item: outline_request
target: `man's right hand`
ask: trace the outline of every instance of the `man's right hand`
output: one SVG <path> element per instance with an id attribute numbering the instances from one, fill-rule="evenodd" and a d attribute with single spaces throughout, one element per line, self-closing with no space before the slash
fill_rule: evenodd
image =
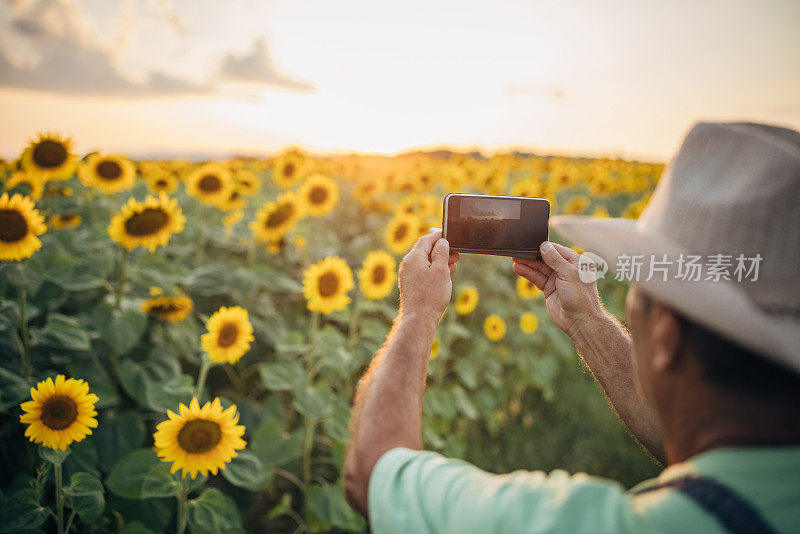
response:
<path id="1" fill-rule="evenodd" d="M 596 282 L 586 283 L 580 279 L 578 269 L 578 254 L 571 249 L 562 245 L 544 241 L 540 248 L 542 260 L 534 260 L 514 258 L 513 270 L 536 285 L 543 293 L 549 313 L 557 326 L 573 339 L 581 326 L 606 317 L 597 289 Z"/>

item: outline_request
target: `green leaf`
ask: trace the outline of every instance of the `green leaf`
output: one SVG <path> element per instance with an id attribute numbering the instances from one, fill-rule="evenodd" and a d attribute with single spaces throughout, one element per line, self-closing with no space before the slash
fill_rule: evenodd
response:
<path id="1" fill-rule="evenodd" d="M 79 472 L 85 472 L 97 477 L 99 473 L 97 468 L 98 460 L 98 455 L 94 444 L 96 440 L 94 436 L 98 429 L 94 429 L 92 439 L 85 439 L 70 446 L 70 454 L 65 461 L 63 465 L 63 474 L 66 479 Z"/>
<path id="2" fill-rule="evenodd" d="M 207 488 L 195 499 L 190 500 L 187 504 L 187 521 L 191 534 L 207 534 L 238 533 L 243 532 L 238 510 L 232 498 L 224 496 L 220 491 L 214 488 Z"/>
<path id="3" fill-rule="evenodd" d="M 284 432 L 279 421 L 275 419 L 268 419 L 257 428 L 253 436 L 250 448 L 251 452 L 255 454 L 266 468 L 283 464 L 300 457 L 303 437 L 301 428 L 292 434 L 288 434 Z"/>
<path id="4" fill-rule="evenodd" d="M 119 398 L 117 388 L 110 376 L 102 366 L 96 364 L 94 360 L 87 358 L 79 359 L 75 358 L 66 364 L 70 376 L 83 378 L 89 385 L 90 392 L 95 394 L 99 397 L 99 401 L 94 405 L 98 409 L 107 408 L 118 404 Z"/>
<path id="5" fill-rule="evenodd" d="M 127 523 L 120 533 L 121 534 L 153 534 L 153 531 L 145 526 L 139 521 L 134 521 L 130 523 Z"/>
<path id="6" fill-rule="evenodd" d="M 71 450 L 68 446 L 65 451 L 53 449 L 40 445 L 38 448 L 39 455 L 42 459 L 55 465 L 59 465 L 63 463 L 67 458 L 70 454 Z"/>
<path id="7" fill-rule="evenodd" d="M 107 470 L 112 468 L 122 457 L 143 444 L 145 433 L 145 426 L 143 418 L 136 412 L 131 410 L 122 412 L 106 411 L 99 417 L 98 428 L 94 430 L 93 440 L 97 449 L 100 462 Z"/>
<path id="8" fill-rule="evenodd" d="M 322 393 L 322 389 L 308 386 L 303 388 L 299 388 L 294 391 L 293 401 L 293 405 L 296 410 L 310 419 L 320 419 L 332 413 L 333 409 L 333 401 L 327 393 L 329 392 Z"/>
<path id="9" fill-rule="evenodd" d="M 74 510 L 85 523 L 89 523 L 101 515 L 105 506 L 104 492 L 102 485 L 98 479 L 88 473 L 80 472 L 73 475 L 71 479 L 70 485 L 64 488 L 64 492 L 69 502 L 70 507 Z"/>
<path id="10" fill-rule="evenodd" d="M 101 337 L 117 355 L 124 355 L 137 344 L 146 330 L 147 318 L 140 310 L 120 310 L 102 301 L 92 312 L 93 323 L 100 333 Z"/>
<path id="11" fill-rule="evenodd" d="M 344 494 L 343 487 L 340 483 L 333 485 L 326 485 L 312 484 L 308 491 L 309 507 L 319 518 L 335 527 L 351 531 L 362 531 L 365 527 L 365 521 L 348 505 Z"/>
<path id="12" fill-rule="evenodd" d="M 265 363 L 259 365 L 259 374 L 264 385 L 269 389 L 275 391 L 284 391 L 293 390 L 301 386 L 305 381 L 305 372 L 302 366 L 295 360 L 287 360 Z"/>
<path id="13" fill-rule="evenodd" d="M 241 450 L 222 471 L 223 477 L 229 482 L 234 485 L 254 492 L 258 492 L 266 487 L 270 480 L 271 474 L 257 456 L 248 450 Z"/>
<path id="14" fill-rule="evenodd" d="M 389 327 L 385 322 L 372 318 L 365 318 L 359 326 L 362 337 L 378 343 L 383 342 L 389 331 Z"/>
<path id="15" fill-rule="evenodd" d="M 10 282 L 11 286 L 26 290 L 28 294 L 35 294 L 43 280 L 40 269 L 40 265 L 37 259 L 31 258 L 24 262 L 3 262 L 0 266 L 0 275 Z"/>
<path id="16" fill-rule="evenodd" d="M 24 530 L 36 528 L 43 524 L 49 514 L 49 509 L 41 506 L 39 503 L 39 495 L 36 489 L 30 488 L 18 491 L 0 502 L 0 533 L 14 532 Z"/>
<path id="17" fill-rule="evenodd" d="M 30 384 L 21 376 L 7 369 L 0 367 L 0 411 L 4 411 L 10 408 L 16 408 L 20 402 L 28 399 L 30 390 Z"/>
<path id="18" fill-rule="evenodd" d="M 56 313 L 50 313 L 47 318 L 46 325 L 42 328 L 31 330 L 34 340 L 35 345 L 56 349 L 72 350 L 77 351 L 87 351 L 91 348 L 89 338 L 84 328 L 74 318 Z"/>
<path id="19" fill-rule="evenodd" d="M 461 386 L 455 385 L 452 389 L 453 396 L 459 411 L 466 417 L 473 420 L 478 418 L 478 412 L 472 402 L 469 398 L 466 392 Z"/>
<path id="20" fill-rule="evenodd" d="M 170 465 L 160 461 L 153 449 L 138 449 L 126 455 L 114 465 L 106 481 L 106 485 L 112 493 L 127 499 L 141 499 L 155 497 L 167 497 L 177 495 L 181 484 L 169 473 Z"/>

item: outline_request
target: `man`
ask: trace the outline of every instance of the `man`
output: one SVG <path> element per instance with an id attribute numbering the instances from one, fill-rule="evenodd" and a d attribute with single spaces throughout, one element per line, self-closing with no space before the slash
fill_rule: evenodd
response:
<path id="1" fill-rule="evenodd" d="M 633 259 L 640 262 L 627 301 L 628 332 L 603 310 L 594 282 L 581 275 L 582 258 L 569 248 L 545 242 L 541 248 L 543 261 L 514 260 L 513 270 L 542 289 L 551 318 L 570 338 L 622 419 L 639 441 L 668 466 L 657 479 L 644 482 L 628 492 L 618 483 L 585 475 L 517 471 L 506 475 L 492 475 L 462 461 L 445 458 L 433 452 L 421 451 L 421 414 L 429 350 L 435 328 L 451 296 L 451 277 L 457 259 L 439 232 L 421 238 L 400 266 L 400 311 L 391 333 L 360 383 L 354 404 L 350 443 L 345 462 L 346 491 L 350 504 L 370 521 L 373 532 L 557 532 L 580 533 L 673 532 L 738 533 L 800 532 L 800 275 L 800 132 L 756 124 L 700 124 L 690 132 L 639 221 L 593 219 L 579 216 L 553 217 L 552 224 L 561 234 L 607 261 L 613 272 L 628 271 Z M 708 264 L 700 276 L 686 275 L 698 256 Z"/>

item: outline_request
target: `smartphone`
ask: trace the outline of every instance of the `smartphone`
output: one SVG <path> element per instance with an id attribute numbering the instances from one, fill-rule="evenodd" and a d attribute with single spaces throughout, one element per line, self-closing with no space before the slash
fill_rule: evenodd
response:
<path id="1" fill-rule="evenodd" d="M 535 259 L 541 258 L 539 248 L 542 242 L 548 239 L 550 204 L 545 198 L 452 193 L 445 196 L 443 210 L 443 237 L 449 241 L 451 251 L 469 253 L 508 256 Z"/>

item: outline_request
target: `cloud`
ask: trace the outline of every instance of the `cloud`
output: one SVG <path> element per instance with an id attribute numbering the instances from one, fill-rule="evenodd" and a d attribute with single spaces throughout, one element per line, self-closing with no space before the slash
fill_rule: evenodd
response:
<path id="1" fill-rule="evenodd" d="M 296 91 L 314 91 L 317 87 L 307 82 L 294 79 L 280 72 L 275 65 L 265 39 L 261 38 L 255 41 L 249 53 L 240 56 L 229 54 L 222 59 L 219 71 L 220 77 L 227 80 L 259 83 Z"/>
<path id="2" fill-rule="evenodd" d="M 278 71 L 263 37 L 254 41 L 251 51 L 242 56 L 224 55 L 212 78 L 203 82 L 191 81 L 155 71 L 148 73 L 143 81 L 134 81 L 120 72 L 114 48 L 101 45 L 94 36 L 93 27 L 73 0 L 41 0 L 35 1 L 5 0 L 12 10 L 8 26 L 11 36 L 28 45 L 30 52 L 24 61 L 14 55 L 15 50 L 0 50 L 0 86 L 13 87 L 66 94 L 117 97 L 145 97 L 212 94 L 221 81 L 244 81 L 295 91 L 307 92 L 316 89 L 312 84 L 294 79 Z M 157 0 L 151 4 L 176 33 L 185 32 L 185 25 L 169 1 Z"/>

